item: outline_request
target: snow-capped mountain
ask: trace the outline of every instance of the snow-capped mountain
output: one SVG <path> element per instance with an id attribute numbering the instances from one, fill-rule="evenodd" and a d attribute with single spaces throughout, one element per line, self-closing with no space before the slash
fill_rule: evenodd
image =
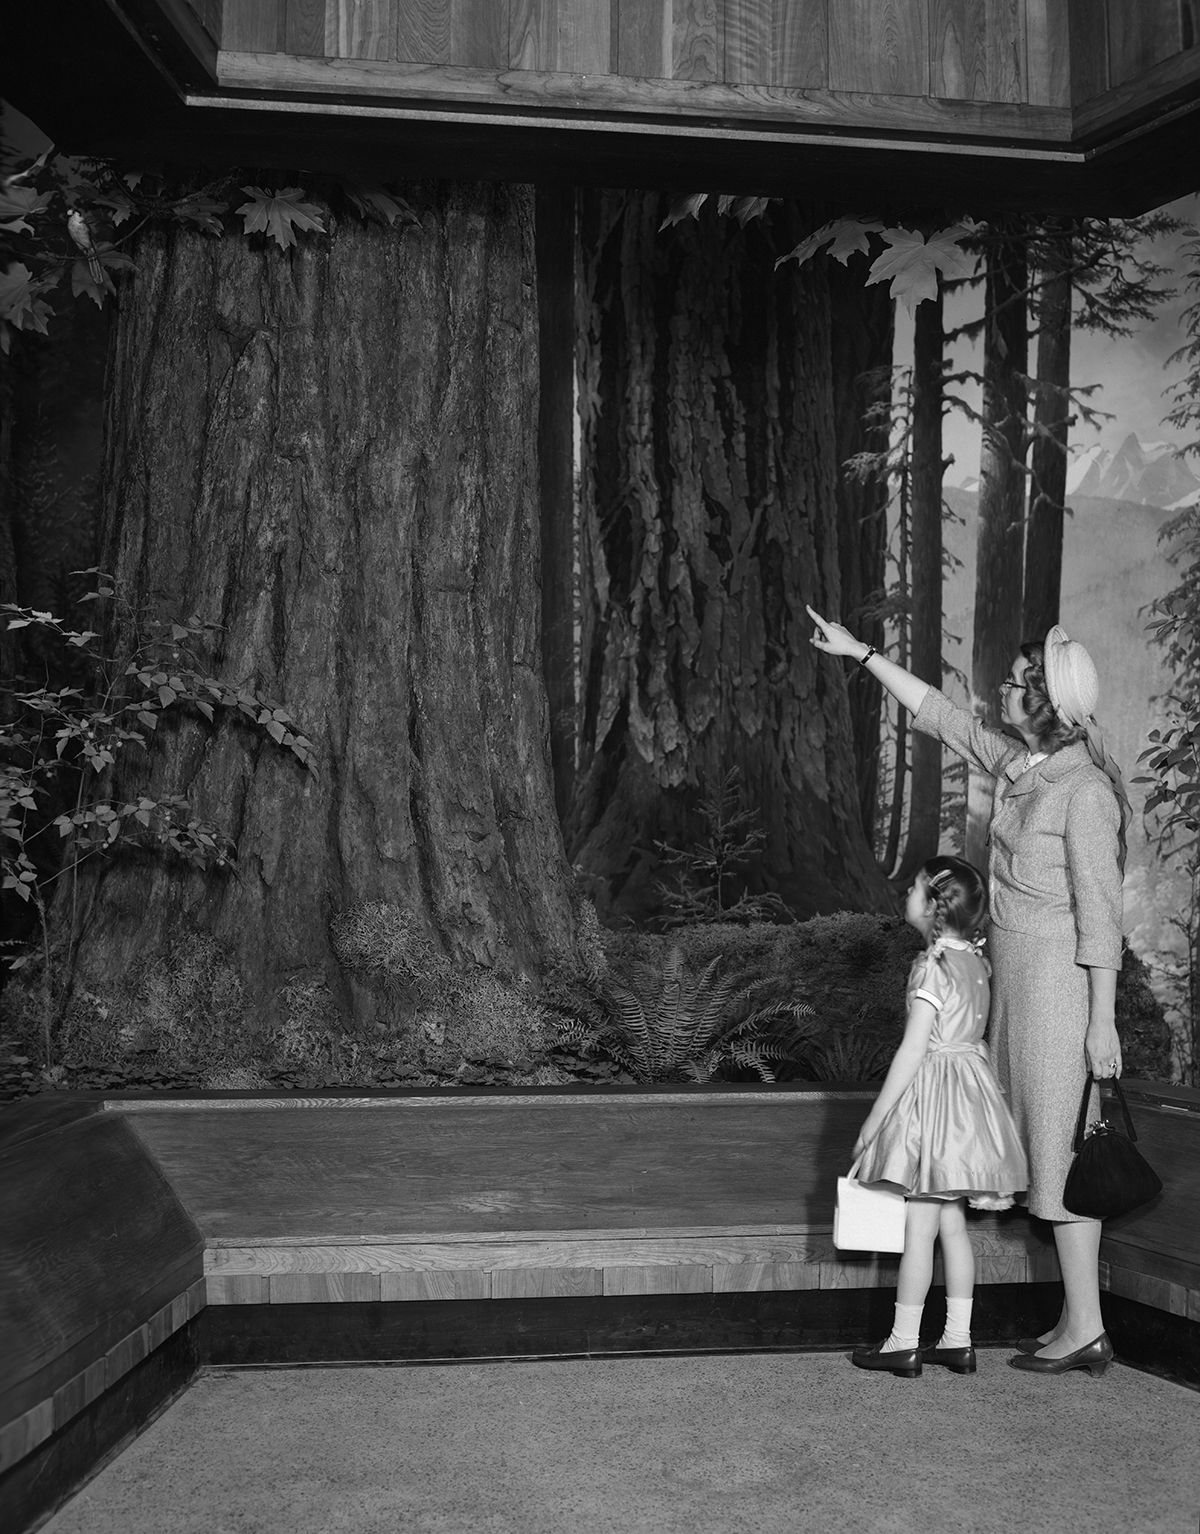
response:
<path id="1" fill-rule="evenodd" d="M 1177 454 L 1176 444 L 1169 442 L 1142 443 L 1135 433 L 1130 433 L 1115 452 L 1096 445 L 1073 457 L 1068 466 L 1067 495 L 1093 497 L 1171 509 L 1188 504 L 1200 493 L 1200 479 Z"/>
<path id="2" fill-rule="evenodd" d="M 1170 511 L 1180 510 L 1200 500 L 1200 478 L 1177 453 L 1176 443 L 1166 441 L 1142 443 L 1135 433 L 1130 433 L 1115 452 L 1098 444 L 1072 455 L 1068 465 L 1066 492 L 1068 497 L 1085 497 L 1139 504 Z M 949 486 L 968 492 L 979 492 L 978 475 L 969 475 L 956 482 L 948 479 Z"/>

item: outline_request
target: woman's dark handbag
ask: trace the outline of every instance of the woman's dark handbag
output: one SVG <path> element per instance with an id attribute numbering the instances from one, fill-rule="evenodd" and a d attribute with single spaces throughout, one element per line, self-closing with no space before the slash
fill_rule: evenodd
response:
<path id="1" fill-rule="evenodd" d="M 1113 1076 L 1112 1081 L 1124 1117 L 1125 1133 L 1103 1120 L 1090 1126 L 1086 1123 L 1092 1085 L 1090 1073 L 1085 1082 L 1074 1140 L 1075 1157 L 1067 1176 L 1063 1197 L 1064 1206 L 1075 1214 L 1095 1218 L 1119 1215 L 1150 1201 L 1163 1189 L 1161 1180 L 1133 1143 L 1137 1137 L 1119 1079 Z"/>

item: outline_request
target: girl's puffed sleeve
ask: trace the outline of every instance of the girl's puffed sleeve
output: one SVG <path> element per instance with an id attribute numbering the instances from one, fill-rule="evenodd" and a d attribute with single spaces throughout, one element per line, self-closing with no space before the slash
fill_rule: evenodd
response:
<path id="1" fill-rule="evenodd" d="M 1020 754 L 1020 749 L 1008 736 L 986 726 L 970 711 L 954 704 L 936 687 L 931 686 L 912 721 L 914 728 L 939 739 L 945 746 L 993 776 L 998 776 L 1005 766 Z"/>
<path id="2" fill-rule="evenodd" d="M 914 1000 L 921 999 L 928 1001 L 936 1012 L 940 1012 L 948 996 L 950 988 L 949 978 L 941 964 L 930 953 L 926 952 L 918 956 L 911 968 L 907 993 L 907 1001 L 910 1006 Z"/>
<path id="3" fill-rule="evenodd" d="M 1077 935 L 1076 962 L 1087 967 L 1121 969 L 1122 919 L 1122 878 L 1118 857 L 1121 811 L 1108 781 L 1089 774 L 1074 790 L 1066 808 L 1064 838 Z"/>

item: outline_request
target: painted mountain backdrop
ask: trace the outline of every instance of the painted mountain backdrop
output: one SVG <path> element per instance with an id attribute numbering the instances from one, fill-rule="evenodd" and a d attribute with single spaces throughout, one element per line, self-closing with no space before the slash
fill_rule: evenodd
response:
<path id="1" fill-rule="evenodd" d="M 1176 444 L 1169 442 L 1142 443 L 1135 433 L 1130 433 L 1114 453 L 1098 445 L 1076 456 L 1068 468 L 1067 496 L 1119 501 L 1172 510 L 1195 503 L 1200 496 L 1200 479 L 1178 455 Z"/>
<path id="2" fill-rule="evenodd" d="M 1165 441 L 1143 443 L 1135 433 L 1129 433 L 1116 451 L 1097 444 L 1073 456 L 1068 469 L 1067 495 L 1072 502 L 1079 498 L 1133 503 L 1171 511 L 1193 504 L 1200 498 L 1200 478 L 1178 454 L 1177 444 Z M 973 476 L 952 487 L 959 490 L 977 492 L 979 480 Z"/>

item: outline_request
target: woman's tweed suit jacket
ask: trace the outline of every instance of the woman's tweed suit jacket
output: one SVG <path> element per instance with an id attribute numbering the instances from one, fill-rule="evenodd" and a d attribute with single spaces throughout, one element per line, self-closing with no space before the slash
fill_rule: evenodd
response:
<path id="1" fill-rule="evenodd" d="M 988 872 L 992 927 L 988 945 L 994 971 L 989 1035 L 997 1071 L 1007 1092 L 1030 1159 L 1029 1208 L 1049 1220 L 1076 1219 L 1061 1204 L 1062 1187 L 1072 1158 L 1073 1129 L 1087 1068 L 1084 1042 L 1090 1014 L 1088 967 L 1121 969 L 1122 881 L 1118 858 L 1120 809 L 1111 783 L 1082 743 L 1064 748 L 1023 771 L 1025 748 L 930 688 L 913 724 L 995 778 Z"/>

